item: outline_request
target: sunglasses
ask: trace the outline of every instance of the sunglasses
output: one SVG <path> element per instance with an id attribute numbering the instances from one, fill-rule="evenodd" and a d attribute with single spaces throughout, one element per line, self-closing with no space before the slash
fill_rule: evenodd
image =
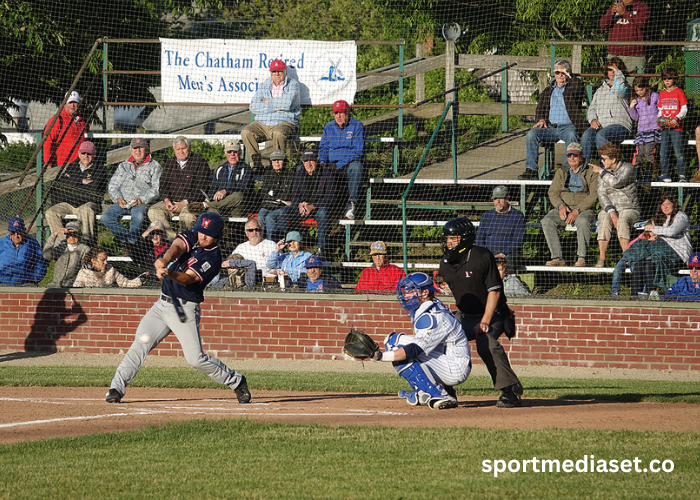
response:
<path id="1" fill-rule="evenodd" d="M 554 74 L 555 76 L 566 75 L 566 73 L 562 71 L 554 71 Z"/>
<path id="2" fill-rule="evenodd" d="M 581 154 L 577 153 L 567 153 L 566 156 L 569 157 L 575 157 L 582 156 Z"/>
<path id="3" fill-rule="evenodd" d="M 85 155 L 94 156 L 95 154 L 96 153 L 82 152 L 78 154 L 83 155 Z"/>
<path id="4" fill-rule="evenodd" d="M 9 231 L 9 234 L 15 236 L 13 235 L 18 235 L 22 234 L 21 232 L 17 231 Z"/>
<path id="5" fill-rule="evenodd" d="M 239 154 L 239 150 L 229 150 L 231 151 L 226 151 L 227 154 Z"/>
<path id="6" fill-rule="evenodd" d="M 261 233 L 263 231 L 259 228 L 254 228 L 252 229 L 246 229 L 246 232 L 257 232 Z"/>

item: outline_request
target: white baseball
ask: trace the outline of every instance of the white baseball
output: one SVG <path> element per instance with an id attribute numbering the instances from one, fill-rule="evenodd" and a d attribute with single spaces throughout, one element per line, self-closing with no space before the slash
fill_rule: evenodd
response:
<path id="1" fill-rule="evenodd" d="M 147 344 L 151 342 L 151 336 L 147 334 L 144 334 L 139 337 L 140 342 L 144 344 Z"/>

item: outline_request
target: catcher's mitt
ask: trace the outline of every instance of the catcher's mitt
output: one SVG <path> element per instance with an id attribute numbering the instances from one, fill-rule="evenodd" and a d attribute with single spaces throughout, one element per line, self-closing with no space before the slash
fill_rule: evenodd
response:
<path id="1" fill-rule="evenodd" d="M 362 359 L 372 358 L 380 349 L 374 340 L 362 331 L 352 328 L 346 336 L 343 352 L 355 358 Z"/>

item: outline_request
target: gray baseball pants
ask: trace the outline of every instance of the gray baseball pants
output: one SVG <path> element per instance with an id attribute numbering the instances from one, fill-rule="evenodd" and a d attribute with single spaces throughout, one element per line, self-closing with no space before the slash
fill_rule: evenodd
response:
<path id="1" fill-rule="evenodd" d="M 136 375 L 145 360 L 148 353 L 154 348 L 172 331 L 180 342 L 186 359 L 190 365 L 206 374 L 218 383 L 227 385 L 233 389 L 238 386 L 241 381 L 242 375 L 228 367 L 218 359 L 210 356 L 203 352 L 199 329 L 200 317 L 200 304 L 195 302 L 182 302 L 187 319 L 185 323 L 181 323 L 173 304 L 165 301 L 161 297 L 151 308 L 142 319 L 137 329 L 134 341 L 120 364 L 110 385 L 110 389 L 116 389 L 123 395 L 127 386 Z M 145 344 L 141 342 L 140 338 L 144 333 L 151 336 L 150 342 Z"/>

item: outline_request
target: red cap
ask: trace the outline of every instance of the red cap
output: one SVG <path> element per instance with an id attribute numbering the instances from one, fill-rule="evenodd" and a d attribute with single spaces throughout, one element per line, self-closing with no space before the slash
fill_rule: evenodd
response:
<path id="1" fill-rule="evenodd" d="M 334 102 L 333 107 L 333 113 L 343 113 L 347 111 L 349 107 L 349 104 L 344 100 L 339 100 Z"/>
<path id="2" fill-rule="evenodd" d="M 286 65 L 282 60 L 276 59 L 271 62 L 270 67 L 270 71 L 282 71 L 286 69 Z"/>
<path id="3" fill-rule="evenodd" d="M 85 141 L 80 144 L 79 151 L 79 153 L 85 153 L 94 154 L 95 152 L 95 148 L 94 144 L 90 141 Z"/>

